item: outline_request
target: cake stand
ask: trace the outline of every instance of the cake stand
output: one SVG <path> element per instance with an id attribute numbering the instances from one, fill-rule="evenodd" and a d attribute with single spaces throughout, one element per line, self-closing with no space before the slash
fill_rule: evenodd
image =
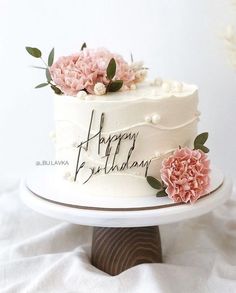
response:
<path id="1" fill-rule="evenodd" d="M 34 210 L 45 215 L 72 223 L 94 227 L 93 231 L 91 261 L 92 264 L 99 269 L 111 275 L 117 275 L 123 271 L 136 265 L 143 263 L 155 263 L 162 262 L 162 255 L 160 234 L 158 225 L 176 222 L 187 219 L 199 216 L 209 212 L 226 201 L 230 196 L 232 192 L 232 184 L 231 180 L 227 178 L 218 170 L 214 169 L 212 173 L 211 186 L 208 194 L 200 199 L 194 204 L 177 204 L 172 202 L 167 198 L 142 198 L 136 199 L 123 197 L 122 201 L 117 200 L 110 202 L 101 198 L 90 200 L 78 195 L 77 197 L 62 197 L 68 190 L 67 186 L 58 188 L 54 183 L 52 178 L 54 170 L 39 170 L 31 172 L 29 176 L 21 181 L 21 197 L 24 203 Z"/>

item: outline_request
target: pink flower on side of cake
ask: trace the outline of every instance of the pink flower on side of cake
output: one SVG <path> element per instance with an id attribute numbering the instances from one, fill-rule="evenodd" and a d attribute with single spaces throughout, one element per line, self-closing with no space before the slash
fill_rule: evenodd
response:
<path id="1" fill-rule="evenodd" d="M 161 177 L 166 187 L 165 191 L 169 197 L 176 203 L 183 202 L 188 203 L 186 202 L 194 203 L 208 191 L 210 179 L 209 175 L 210 171 L 209 164 L 210 166 L 210 162 L 207 156 L 203 151 L 199 150 L 192 150 L 186 147 L 185 148 L 177 149 L 172 155 L 162 162 Z"/>
<path id="2" fill-rule="evenodd" d="M 208 138 L 208 133 L 204 132 L 197 136 L 194 141 L 194 148 L 193 150 L 188 147 L 185 147 L 176 149 L 172 155 L 162 161 L 162 167 L 160 171 L 161 181 L 151 176 L 147 176 L 147 181 L 151 187 L 157 190 L 156 196 L 161 197 L 168 196 L 174 203 L 195 203 L 198 199 L 207 194 L 210 184 L 210 161 L 206 154 L 210 150 L 204 145 Z"/>

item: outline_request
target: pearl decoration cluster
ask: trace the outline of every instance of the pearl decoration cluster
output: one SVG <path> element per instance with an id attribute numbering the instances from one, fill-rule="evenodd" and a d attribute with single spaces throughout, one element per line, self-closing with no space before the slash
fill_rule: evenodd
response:
<path id="1" fill-rule="evenodd" d="M 175 81 L 168 81 L 162 80 L 162 79 L 158 77 L 159 78 L 155 78 L 151 83 L 151 85 L 159 87 L 161 87 L 163 92 L 166 93 L 173 92 L 177 93 L 181 93 L 183 90 L 183 84 L 181 82 Z"/>
<path id="2" fill-rule="evenodd" d="M 149 115 L 145 117 L 145 122 L 154 124 L 158 124 L 158 122 L 159 122 L 161 118 L 159 114 L 156 113 L 150 116 Z"/>
<path id="3" fill-rule="evenodd" d="M 163 92 L 167 93 L 172 92 L 174 92 L 179 93 L 183 91 L 183 84 L 180 82 L 176 81 L 172 82 L 166 81 L 162 83 L 162 88 Z"/>

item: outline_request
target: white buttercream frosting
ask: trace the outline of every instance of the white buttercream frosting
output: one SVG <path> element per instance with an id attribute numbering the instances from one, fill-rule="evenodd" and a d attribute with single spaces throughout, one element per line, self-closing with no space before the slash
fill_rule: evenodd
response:
<path id="1" fill-rule="evenodd" d="M 106 140 L 109 136 L 122 136 L 118 153 L 115 158 L 115 163 L 120 166 L 124 163 L 135 139 L 135 145 L 130 158 L 130 164 L 134 163 L 133 167 L 121 171 L 119 170 L 106 174 L 102 171 L 92 177 L 87 183 L 83 184 L 91 172 L 90 168 L 104 166 L 106 147 L 104 143 L 100 145 L 100 154 L 98 154 L 98 138 L 93 138 L 89 143 L 88 150 L 81 149 L 80 164 L 85 161 L 85 165 L 79 172 L 75 182 L 79 193 L 82 189 L 86 196 L 86 189 L 89 194 L 102 194 L 109 196 L 136 196 L 153 193 L 145 178 L 145 167 L 137 167 L 134 162 L 140 163 L 143 159 L 150 162 L 147 174 L 158 178 L 162 160 L 179 146 L 191 146 L 197 133 L 197 120 L 199 115 L 197 111 L 198 101 L 198 91 L 196 86 L 181 83 L 181 90 L 175 91 L 166 91 L 163 87 L 163 81 L 162 86 L 152 86 L 148 83 L 141 84 L 134 90 L 121 91 L 100 96 L 88 95 L 83 100 L 68 96 L 55 96 L 55 117 L 57 142 L 56 143 L 56 159 L 69 161 L 69 166 L 59 167 L 61 179 L 66 172 L 71 172 L 70 180 L 74 178 L 79 147 L 75 147 L 87 139 L 89 126 L 90 126 L 90 136 L 94 135 L 100 130 L 100 117 L 104 112 L 104 122 L 101 134 Z M 113 157 L 116 153 L 118 140 L 112 142 L 110 152 Z M 108 168 L 112 166 L 112 160 L 107 163 Z M 130 134 L 129 138 L 124 139 L 125 134 Z M 91 112 L 93 116 L 91 125 Z"/>

